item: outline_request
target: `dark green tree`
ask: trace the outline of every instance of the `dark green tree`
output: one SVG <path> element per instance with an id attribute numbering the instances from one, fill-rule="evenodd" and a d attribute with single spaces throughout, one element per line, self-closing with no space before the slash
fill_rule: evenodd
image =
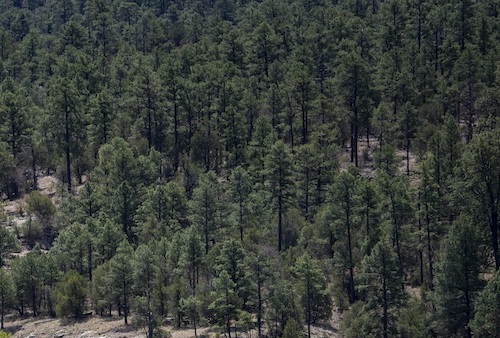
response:
<path id="1" fill-rule="evenodd" d="M 234 291 L 236 286 L 235 283 L 231 280 L 231 276 L 223 269 L 213 281 L 214 289 L 212 293 L 214 300 L 209 306 L 209 309 L 215 312 L 215 318 L 217 318 L 217 324 L 224 328 L 228 336 L 231 337 L 231 321 L 236 318 L 236 311 L 238 302 L 238 298 Z"/>
<path id="2" fill-rule="evenodd" d="M 397 320 L 399 311 L 405 300 L 405 294 L 401 288 L 402 281 L 398 271 L 397 256 L 391 244 L 387 241 L 383 239 L 373 248 L 372 253 L 363 259 L 362 266 L 361 280 L 359 288 L 366 298 L 362 313 L 367 313 L 372 322 L 366 336 L 381 336 L 386 338 L 397 334 Z"/>
<path id="3" fill-rule="evenodd" d="M 14 298 L 14 287 L 13 283 L 12 278 L 8 272 L 4 269 L 0 267 L 0 329 L 3 330 L 4 328 L 4 317 L 7 310 L 11 308 Z"/>
<path id="4" fill-rule="evenodd" d="M 500 145 L 500 129 L 494 129 L 496 130 L 486 131 L 474 137 L 464 156 L 462 169 L 461 182 L 463 182 L 459 187 L 459 199 L 466 198 L 469 202 L 469 209 L 464 211 L 469 212 L 482 224 L 489 229 L 490 239 L 490 243 L 496 269 L 500 269 L 499 230 L 500 185 L 500 157 L 498 153 Z"/>
<path id="5" fill-rule="evenodd" d="M 266 158 L 266 167 L 269 179 L 270 187 L 272 193 L 273 205 L 278 214 L 278 243 L 277 247 L 278 251 L 282 251 L 283 235 L 283 216 L 290 204 L 294 195 L 294 182 L 292 178 L 293 163 L 288 149 L 284 143 L 280 140 L 277 140 L 273 145 L 269 154 Z"/>
<path id="6" fill-rule="evenodd" d="M 449 336 L 456 335 L 467 337 L 472 337 L 472 331 L 470 325 L 474 315 L 474 308 L 476 299 L 484 284 L 480 277 L 481 267 L 485 257 L 482 250 L 480 229 L 475 225 L 470 217 L 462 216 L 454 222 L 447 237 L 442 244 L 441 253 L 441 261 L 436 272 L 435 285 L 435 300 L 436 312 L 435 323 L 438 333 Z"/>
<path id="7" fill-rule="evenodd" d="M 500 273 L 497 271 L 494 275 L 488 282 L 486 286 L 477 297 L 475 305 L 474 317 L 470 324 L 474 336 L 489 337 L 496 337 L 500 336 L 500 324 L 496 319 L 500 317 Z"/>
<path id="8" fill-rule="evenodd" d="M 109 273 L 117 296 L 119 309 L 120 314 L 123 310 L 124 321 L 128 325 L 128 321 L 133 289 L 133 272 L 134 270 L 132 264 L 134 250 L 127 241 L 124 241 L 118 246 L 116 254 L 111 260 Z"/>
<path id="9" fill-rule="evenodd" d="M 5 265 L 5 260 L 11 253 L 16 251 L 19 246 L 18 242 L 13 233 L 3 226 L 0 226 L 0 268 Z"/>
<path id="10" fill-rule="evenodd" d="M 358 179 L 355 167 L 350 166 L 348 170 L 340 173 L 335 179 L 331 188 L 332 200 L 332 211 L 336 220 L 334 224 L 334 231 L 338 240 L 335 247 L 340 249 L 336 251 L 343 264 L 348 271 L 348 288 L 349 302 L 354 303 L 356 299 L 354 275 L 355 263 L 354 253 L 357 246 L 355 234 L 359 224 L 359 215 Z"/>
<path id="11" fill-rule="evenodd" d="M 138 295 L 135 300 L 138 314 L 140 316 L 146 330 L 148 338 L 152 338 L 155 329 L 157 325 L 157 314 L 155 313 L 155 309 L 153 295 L 154 283 L 157 269 L 156 260 L 152 250 L 148 245 L 142 244 L 136 250 L 133 259 L 134 280 L 135 292 Z"/>
<path id="12" fill-rule="evenodd" d="M 214 172 L 211 171 L 199 177 L 199 186 L 193 190 L 193 198 L 190 205 L 192 225 L 196 227 L 203 237 L 205 248 L 205 254 L 208 254 L 210 247 L 210 243 L 214 243 L 216 238 L 216 233 L 221 225 L 220 214 L 221 206 L 219 200 L 219 195 L 221 192 L 221 187 Z"/>
<path id="13" fill-rule="evenodd" d="M 230 177 L 230 193 L 235 205 L 235 210 L 237 225 L 239 229 L 240 239 L 242 242 L 244 238 L 244 230 L 250 226 L 251 218 L 251 204 L 250 195 L 253 189 L 252 182 L 248 171 L 241 167 L 236 167 L 233 171 Z"/>

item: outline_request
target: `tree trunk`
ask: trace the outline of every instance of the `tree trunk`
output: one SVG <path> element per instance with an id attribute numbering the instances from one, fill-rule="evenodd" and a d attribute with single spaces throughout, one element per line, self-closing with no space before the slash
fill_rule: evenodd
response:
<path id="1" fill-rule="evenodd" d="M 426 221 L 427 243 L 428 259 L 429 265 L 429 288 L 432 292 L 433 288 L 433 255 L 432 251 L 431 234 L 430 216 L 429 215 L 428 206 L 426 203 Z"/>
<path id="2" fill-rule="evenodd" d="M 384 338 L 388 338 L 388 300 L 387 289 L 386 280 L 384 276 L 383 279 L 383 315 L 382 319 L 383 325 L 383 336 Z"/>
<path id="3" fill-rule="evenodd" d="M 283 210 L 282 205 L 282 198 L 284 198 L 280 195 L 278 198 L 278 252 L 281 252 L 282 248 L 282 214 Z"/>
<path id="4" fill-rule="evenodd" d="M 495 262 L 495 267 L 497 271 L 500 267 L 500 257 L 498 239 L 498 212 L 494 209 L 491 214 L 491 237 L 494 256 Z"/>
<path id="5" fill-rule="evenodd" d="M 260 268 L 260 264 L 257 268 L 257 290 L 258 294 L 257 315 L 257 322 L 258 334 L 258 338 L 262 338 L 262 289 L 261 291 L 262 286 L 262 282 L 260 274 L 261 274 Z"/>
<path id="6" fill-rule="evenodd" d="M 346 219 L 347 230 L 348 240 L 349 262 L 349 300 L 350 304 L 354 303 L 355 301 L 355 293 L 354 276 L 354 272 L 352 248 L 351 228 L 350 219 L 350 209 L 348 206 L 347 210 Z"/>
<path id="7" fill-rule="evenodd" d="M 65 115 L 65 145 L 66 165 L 66 169 L 67 189 L 70 194 L 72 190 L 71 179 L 71 161 L 70 140 L 70 127 L 69 116 L 70 112 L 66 106 Z"/>
<path id="8" fill-rule="evenodd" d="M 308 338 L 311 338 L 311 295 L 310 276 L 307 276 L 307 287 L 306 298 L 307 316 L 308 336 Z"/>
<path id="9" fill-rule="evenodd" d="M 5 300 L 4 301 L 5 296 L 3 295 L 2 295 L 1 300 L 1 305 L 0 303 L 1 308 L 0 315 L 0 329 L 3 330 L 4 328 L 4 314 Z"/>

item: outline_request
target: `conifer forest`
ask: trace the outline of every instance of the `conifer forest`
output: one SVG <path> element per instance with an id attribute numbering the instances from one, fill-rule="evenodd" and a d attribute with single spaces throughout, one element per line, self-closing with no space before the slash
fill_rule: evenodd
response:
<path id="1" fill-rule="evenodd" d="M 15 337 L 21 320 L 45 318 L 71 323 L 97 319 L 119 318 L 123 328 L 141 328 L 144 337 L 168 337 L 183 329 L 198 337 L 377 338 L 500 337 L 500 0 L 0 0 L 0 338 Z"/>

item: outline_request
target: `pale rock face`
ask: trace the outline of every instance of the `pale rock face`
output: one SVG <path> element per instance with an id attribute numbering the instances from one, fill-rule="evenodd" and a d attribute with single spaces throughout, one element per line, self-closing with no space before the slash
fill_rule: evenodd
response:
<path id="1" fill-rule="evenodd" d="M 68 332 L 65 330 L 60 330 L 56 332 L 55 332 L 53 337 L 56 338 L 61 338 L 68 335 Z"/>
<path id="2" fill-rule="evenodd" d="M 93 331 L 87 331 L 83 332 L 80 336 L 79 334 L 78 338 L 96 338 L 99 336 Z"/>

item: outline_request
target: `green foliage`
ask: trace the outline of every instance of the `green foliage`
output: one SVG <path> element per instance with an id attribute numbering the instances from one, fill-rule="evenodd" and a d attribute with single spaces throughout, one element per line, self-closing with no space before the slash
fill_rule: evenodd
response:
<path id="1" fill-rule="evenodd" d="M 79 318 L 83 316 L 85 308 L 85 302 L 87 295 L 87 284 L 85 278 L 81 276 L 78 272 L 71 270 L 63 275 L 60 282 L 56 285 L 56 312 L 58 316 L 63 317 L 74 316 L 75 318 Z"/>
<path id="2" fill-rule="evenodd" d="M 9 338 L 13 335 L 12 334 L 7 332 L 1 331 L 0 332 L 0 337 L 3 338 Z"/>
<path id="3" fill-rule="evenodd" d="M 35 191 L 26 196 L 25 200 L 27 207 L 26 209 L 28 213 L 34 216 L 45 226 L 49 226 L 56 212 L 56 208 L 52 201 L 48 196 L 44 195 L 37 191 Z"/>
<path id="4" fill-rule="evenodd" d="M 219 274 L 217 278 L 214 279 L 214 291 L 212 291 L 213 302 L 209 306 L 209 310 L 213 311 L 217 326 L 223 328 L 229 335 L 231 330 L 231 321 L 236 318 L 237 311 L 236 311 L 239 301 L 238 297 L 234 292 L 236 285 L 231 279 L 231 277 L 226 270 L 222 270 Z"/>
<path id="5" fill-rule="evenodd" d="M 6 257 L 7 259 L 11 253 L 17 251 L 19 246 L 18 242 L 13 233 L 4 227 L 0 225 L 0 268 L 4 266 Z"/>
<path id="6" fill-rule="evenodd" d="M 494 328 L 479 320 L 495 314 L 491 296 L 479 297 L 488 276 L 499 268 L 499 102 L 498 4 L 494 1 L 318 1 L 194 0 L 190 1 L 17 0 L 0 2 L 0 201 L 27 195 L 28 220 L 16 219 L 10 204 L 0 218 L 0 260 L 14 280 L 13 307 L 21 315 L 55 314 L 56 290 L 61 274 L 73 269 L 90 282 L 92 308 L 102 315 L 119 312 L 127 322 L 131 315 L 153 335 L 159 334 L 155 327 L 171 316 L 180 328 L 194 299 L 200 302 L 198 314 L 230 331 L 249 332 L 252 317 L 257 317 L 259 335 L 297 335 L 300 323 L 324 320 L 333 304 L 346 311 L 344 332 L 353 337 L 426 336 L 430 327 L 432 334 L 471 336 L 470 327 L 487 336 Z M 456 227 L 467 218 L 473 250 L 459 255 Z M 10 260 L 19 243 L 4 225 L 13 226 L 21 244 L 34 249 L 29 255 Z M 45 186 L 47 174 L 62 181 L 55 195 Z M 404 302 L 412 287 L 422 289 L 422 301 Z M 471 256 L 489 259 L 474 265 Z M 470 295 L 468 310 L 459 301 Z M 474 283 L 470 288 L 460 284 L 465 278 Z M 306 294 L 306 280 L 314 281 Z"/>
<path id="7" fill-rule="evenodd" d="M 481 237 L 478 227 L 474 226 L 471 218 L 463 216 L 455 221 L 448 236 L 444 241 L 441 254 L 442 258 L 436 277 L 436 287 L 435 291 L 436 313 L 435 323 L 437 331 L 444 335 L 454 335 L 471 336 L 470 322 L 473 318 L 475 301 L 484 284 L 479 275 L 484 258 L 481 242 Z"/>
<path id="8" fill-rule="evenodd" d="M 287 321 L 287 322 L 283 331 L 282 337 L 285 338 L 302 338 L 305 336 L 304 332 L 303 327 L 292 318 Z"/>
<path id="9" fill-rule="evenodd" d="M 185 314 L 187 319 L 191 322 L 196 336 L 197 325 L 199 325 L 201 308 L 202 304 L 200 300 L 193 296 L 189 296 L 188 298 L 181 298 L 180 303 L 181 311 Z"/>
<path id="10" fill-rule="evenodd" d="M 500 326 L 496 318 L 498 318 L 500 314 L 500 273 L 497 271 L 494 275 L 488 282 L 486 286 L 478 296 L 475 305 L 475 310 L 474 317 L 470 324 L 473 332 L 474 336 L 489 337 L 497 337 L 500 333 Z"/>
<path id="11" fill-rule="evenodd" d="M 360 291 L 366 299 L 361 311 L 369 317 L 363 317 L 370 321 L 365 324 L 370 335 L 386 337 L 397 333 L 397 321 L 401 308 L 405 301 L 406 296 L 402 287 L 402 279 L 398 272 L 397 263 L 397 256 L 392 246 L 385 240 L 381 240 L 373 249 L 371 253 L 363 259 L 362 266 L 361 282 L 359 287 Z"/>
<path id="12" fill-rule="evenodd" d="M 326 286 L 326 279 L 318 267 L 318 263 L 309 254 L 305 253 L 297 261 L 295 265 L 295 272 L 299 280 L 299 287 L 305 319 L 308 326 L 308 335 L 310 338 L 310 325 L 321 319 L 327 319 L 331 317 L 332 309 L 331 296 L 328 294 Z"/>
<path id="13" fill-rule="evenodd" d="M 110 261 L 110 266 L 109 275 L 112 282 L 115 287 L 116 296 L 118 300 L 124 315 L 124 320 L 125 324 L 128 324 L 128 317 L 132 299 L 133 275 L 133 268 L 132 264 L 133 254 L 133 249 L 127 241 L 122 241 L 118 247 L 115 255 Z"/>
<path id="14" fill-rule="evenodd" d="M 4 329 L 4 317 L 8 310 L 12 307 L 14 298 L 14 287 L 11 275 L 2 268 L 0 268 L 0 325 L 0 329 Z"/>

